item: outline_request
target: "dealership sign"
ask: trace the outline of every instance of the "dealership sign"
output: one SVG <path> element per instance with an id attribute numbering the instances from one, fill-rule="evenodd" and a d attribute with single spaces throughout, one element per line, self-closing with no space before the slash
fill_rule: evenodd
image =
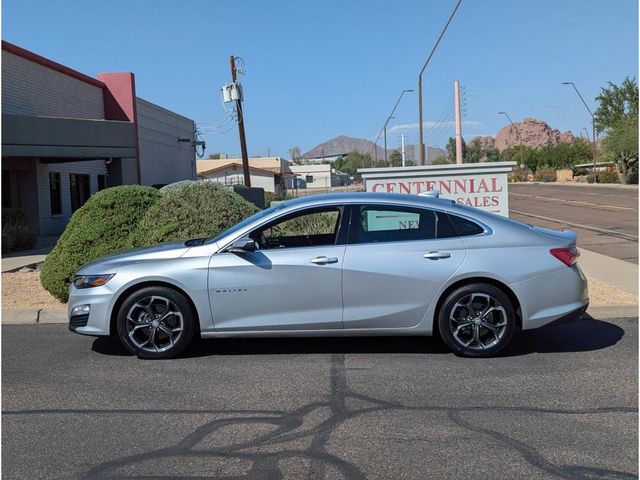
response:
<path id="1" fill-rule="evenodd" d="M 503 215 L 508 217 L 508 183 L 507 174 L 511 172 L 516 162 L 494 162 L 472 164 L 427 166 L 396 168 L 375 168 L 359 169 L 365 183 L 366 191 L 371 192 L 413 194 L 420 194 L 435 190 L 439 192 L 440 197 L 450 199 L 462 204 Z"/>

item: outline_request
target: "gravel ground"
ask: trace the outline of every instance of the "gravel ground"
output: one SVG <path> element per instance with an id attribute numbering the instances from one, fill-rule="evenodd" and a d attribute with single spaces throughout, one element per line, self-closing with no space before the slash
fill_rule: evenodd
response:
<path id="1" fill-rule="evenodd" d="M 66 309 L 66 304 L 60 302 L 42 287 L 40 281 L 40 273 L 36 271 L 30 272 L 2 273 L 2 309 Z"/>
<path id="2" fill-rule="evenodd" d="M 48 293 L 40 284 L 39 272 L 32 272 L 2 273 L 2 309 L 61 309 L 66 308 L 66 304 L 61 303 Z M 622 291 L 610 285 L 590 278 L 589 283 L 589 290 L 591 305 L 629 305 L 638 304 L 638 297 Z"/>

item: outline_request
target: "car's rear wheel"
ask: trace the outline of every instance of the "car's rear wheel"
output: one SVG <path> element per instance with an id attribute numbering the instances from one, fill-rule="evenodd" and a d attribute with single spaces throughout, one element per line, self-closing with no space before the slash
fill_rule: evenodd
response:
<path id="1" fill-rule="evenodd" d="M 192 340 L 195 334 L 194 315 L 188 300 L 180 293 L 170 288 L 157 286 L 143 288 L 134 292 L 124 300 L 118 312 L 117 323 L 118 336 L 125 347 L 132 353 L 141 358 L 155 359 L 170 358 L 180 353 Z"/>
<path id="2" fill-rule="evenodd" d="M 494 355 L 504 348 L 510 341 L 516 328 L 516 315 L 514 307 L 508 296 L 501 290 L 491 285 L 479 283 L 462 286 L 449 294 L 441 306 L 438 321 L 438 326 L 442 339 L 455 353 L 470 357 L 486 357 Z"/>

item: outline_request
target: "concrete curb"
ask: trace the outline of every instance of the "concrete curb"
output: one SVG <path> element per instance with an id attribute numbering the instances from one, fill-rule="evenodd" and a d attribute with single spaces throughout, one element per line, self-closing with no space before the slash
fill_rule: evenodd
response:
<path id="1" fill-rule="evenodd" d="M 4 325 L 31 324 L 64 324 L 68 323 L 67 313 L 66 309 L 22 309 L 10 310 L 2 309 L 1 322 Z"/>
<path id="2" fill-rule="evenodd" d="M 629 184 L 625 185 L 621 184 L 607 184 L 597 183 L 588 184 L 590 183 L 570 182 L 512 182 L 509 184 L 520 185 L 539 185 L 548 186 L 567 187 L 571 187 L 575 186 L 580 187 L 613 188 L 634 190 L 638 190 L 639 186 L 635 184 Z"/>
<path id="3" fill-rule="evenodd" d="M 632 318 L 637 318 L 639 315 L 639 305 L 595 305 L 588 307 L 587 314 L 596 319 Z"/>

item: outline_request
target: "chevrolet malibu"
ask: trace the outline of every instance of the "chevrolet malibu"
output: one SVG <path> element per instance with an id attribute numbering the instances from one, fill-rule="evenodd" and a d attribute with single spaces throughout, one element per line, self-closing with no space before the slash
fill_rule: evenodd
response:
<path id="1" fill-rule="evenodd" d="M 576 233 L 536 227 L 435 197 L 379 193 L 354 193 L 310 196 L 280 203 L 260 212 L 216 236 L 125 252 L 99 259 L 78 269 L 71 285 L 68 306 L 70 330 L 89 336 L 116 335 L 128 350 L 141 358 L 167 358 L 178 354 L 198 336 L 203 338 L 288 336 L 309 337 L 384 335 L 440 336 L 453 352 L 473 358 L 495 355 L 509 343 L 516 329 L 530 330 L 554 322 L 578 318 L 588 306 L 587 281 L 577 264 Z"/>

